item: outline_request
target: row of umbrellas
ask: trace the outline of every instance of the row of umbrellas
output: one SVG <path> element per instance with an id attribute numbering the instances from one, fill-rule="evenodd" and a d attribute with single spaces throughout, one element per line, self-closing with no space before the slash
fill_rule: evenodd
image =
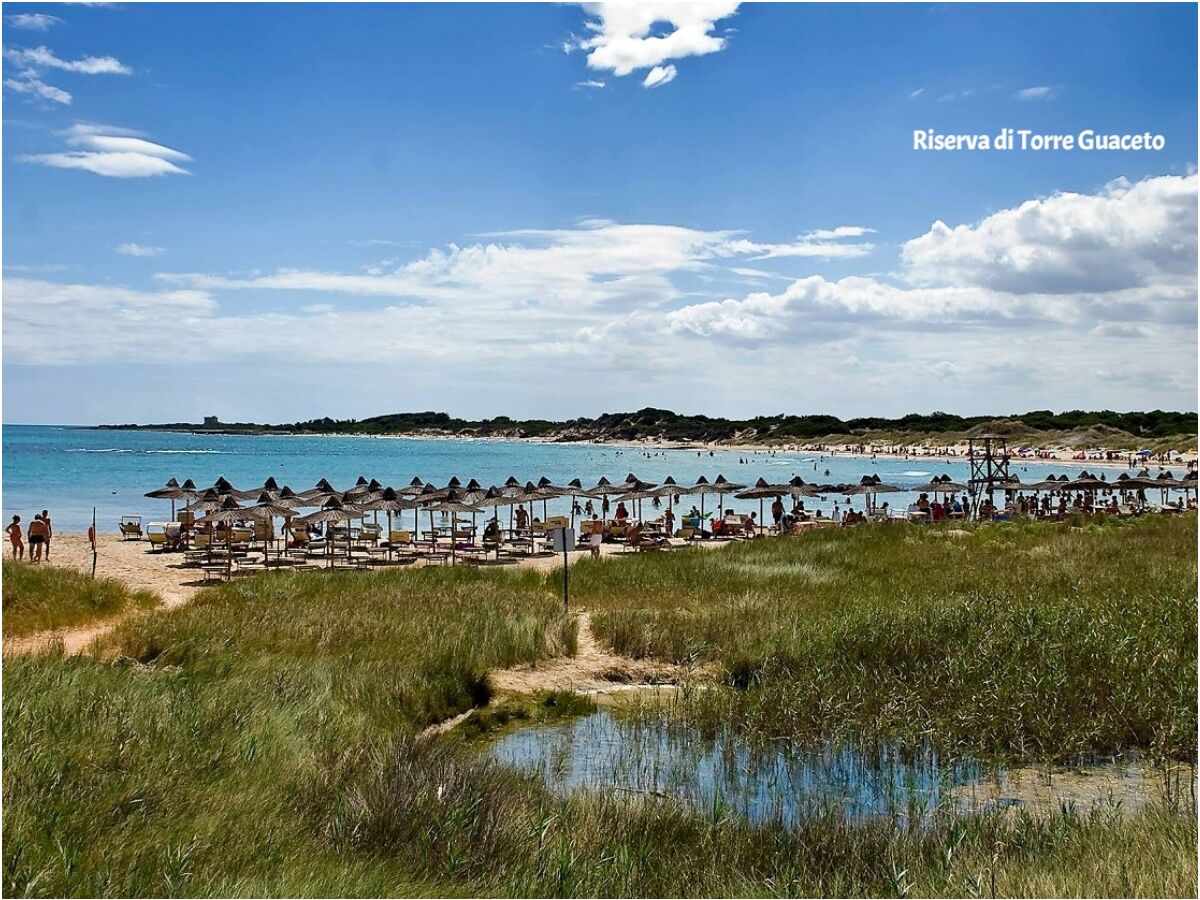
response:
<path id="1" fill-rule="evenodd" d="M 537 483 L 510 478 L 501 486 L 483 487 L 475 478 L 464 484 L 456 477 L 440 488 L 417 477 L 399 490 L 361 476 L 353 487 L 340 492 L 325 478 L 306 491 L 297 492 L 269 477 L 259 488 L 239 490 L 222 476 L 209 488 L 198 488 L 190 478 L 181 484 L 174 477 L 161 487 L 146 493 L 146 497 L 171 500 L 174 519 L 176 501 L 187 500 L 186 510 L 203 513 L 209 522 L 229 522 L 255 518 L 295 518 L 302 523 L 349 521 L 371 512 L 395 512 L 426 509 L 432 517 L 434 512 L 475 514 L 506 505 L 512 507 L 538 501 L 546 502 L 557 497 L 616 497 L 618 502 L 636 502 L 657 497 L 673 502 L 684 494 L 700 496 L 702 517 L 705 495 L 719 494 L 722 509 L 725 493 L 743 499 L 763 499 L 781 497 L 816 497 L 834 494 L 846 496 L 901 492 L 948 494 L 969 490 L 944 475 L 916 488 L 885 484 L 878 475 L 866 475 L 856 484 L 808 484 L 798 477 L 775 485 L 760 477 L 752 487 L 731 482 L 721 475 L 711 482 L 702 475 L 693 485 L 680 485 L 669 475 L 661 485 L 644 481 L 630 473 L 623 482 L 614 483 L 603 477 L 593 487 L 584 487 L 579 478 L 560 486 L 543 477 Z M 1074 480 L 1063 474 L 1025 485 L 1016 476 L 995 486 L 1006 490 L 1069 491 L 1168 489 L 1195 490 L 1198 482 L 1194 470 L 1178 481 L 1167 471 L 1153 477 L 1146 469 L 1134 476 L 1123 474 L 1111 481 L 1084 471 Z M 301 516 L 297 510 L 315 507 L 318 511 Z M 243 506 L 237 501 L 255 500 L 254 506 Z"/>

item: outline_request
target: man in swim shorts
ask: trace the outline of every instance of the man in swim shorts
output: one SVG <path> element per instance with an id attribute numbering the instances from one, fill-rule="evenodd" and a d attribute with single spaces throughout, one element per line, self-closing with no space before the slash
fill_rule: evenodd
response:
<path id="1" fill-rule="evenodd" d="M 28 533 L 30 548 L 30 561 L 34 563 L 41 562 L 43 555 L 43 551 L 46 534 L 46 526 L 42 518 L 41 514 L 36 514 L 34 519 L 30 524 Z"/>

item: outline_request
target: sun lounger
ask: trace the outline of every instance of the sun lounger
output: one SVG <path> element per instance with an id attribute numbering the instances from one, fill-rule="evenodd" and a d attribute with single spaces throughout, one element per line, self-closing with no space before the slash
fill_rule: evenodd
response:
<path id="1" fill-rule="evenodd" d="M 140 517 L 134 516 L 126 516 L 121 518 L 119 525 L 119 529 L 123 540 L 135 540 L 140 539 L 143 535 Z"/>

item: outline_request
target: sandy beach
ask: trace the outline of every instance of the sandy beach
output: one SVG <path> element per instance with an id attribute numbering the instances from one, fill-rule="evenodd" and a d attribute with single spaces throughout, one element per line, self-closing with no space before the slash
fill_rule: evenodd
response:
<path id="1" fill-rule="evenodd" d="M 153 591 L 163 599 L 163 608 L 172 608 L 189 602 L 206 586 L 199 568 L 183 566 L 183 554 L 150 552 L 147 541 L 125 541 L 116 535 L 101 534 L 98 539 L 97 576 L 119 579 L 132 587 Z M 95 638 L 111 630 L 120 617 L 102 623 L 66 629 L 56 629 L 3 640 L 3 653 L 35 652 L 61 640 L 65 653 L 72 654 L 82 652 Z M 90 572 L 92 560 L 85 533 L 59 533 L 53 538 L 51 564 Z M 554 569 L 562 566 L 562 556 L 555 554 L 527 558 L 504 564 L 502 568 Z M 603 544 L 600 551 L 604 557 L 618 557 L 624 554 L 623 544 Z M 573 563 L 586 556 L 588 551 L 573 551 L 568 558 Z M 699 543 L 707 548 L 725 546 L 723 541 Z M 422 560 L 413 565 L 425 565 Z"/>

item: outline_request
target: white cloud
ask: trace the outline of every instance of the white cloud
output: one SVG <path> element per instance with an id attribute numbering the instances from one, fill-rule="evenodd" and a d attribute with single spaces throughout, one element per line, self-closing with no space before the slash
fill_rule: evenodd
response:
<path id="1" fill-rule="evenodd" d="M 137 137 L 100 134 L 72 134 L 67 140 L 68 145 L 109 153 L 129 153 L 182 162 L 191 161 L 192 157 L 180 151 Z"/>
<path id="2" fill-rule="evenodd" d="M 1055 88 L 1048 86 L 1035 86 L 1018 90 L 1014 95 L 1015 98 L 1021 100 L 1041 100 L 1052 99 L 1056 94 Z"/>
<path id="3" fill-rule="evenodd" d="M 138 136 L 139 132 L 129 129 L 92 123 L 76 123 L 64 132 L 67 144 L 72 147 L 85 148 L 63 152 L 25 155 L 20 160 L 53 168 L 83 170 L 107 177 L 128 178 L 151 177 L 176 174 L 188 175 L 192 173 L 176 163 L 190 161 L 191 157 L 185 153 Z"/>
<path id="4" fill-rule="evenodd" d="M 925 89 L 924 87 L 920 87 L 908 93 L 909 99 L 915 99 L 924 93 Z"/>
<path id="5" fill-rule="evenodd" d="M 1151 177 L 1135 184 L 1118 179 L 1095 194 L 1059 193 L 992 214 L 976 225 L 949 226 L 938 220 L 926 234 L 905 243 L 901 251 L 909 279 L 917 283 L 977 285 L 1015 293 L 1105 291 L 1172 281 L 1194 282 L 1197 262 L 1197 175 Z"/>
<path id="6" fill-rule="evenodd" d="M 336 405 L 336 393 L 320 393 L 330 367 L 362 366 L 389 389 L 369 395 L 386 410 L 399 376 L 412 397 L 447 388 L 443 373 L 453 366 L 460 396 L 497 412 L 500 384 L 511 384 L 514 349 L 534 341 L 540 370 L 569 371 L 578 392 L 521 393 L 514 402 L 546 401 L 545 412 L 568 414 L 591 402 L 608 408 L 629 403 L 687 406 L 701 392 L 708 411 L 744 412 L 748 394 L 765 408 L 794 408 L 796 383 L 829 408 L 881 412 L 879 403 L 908 405 L 918 396 L 945 408 L 977 407 L 982 389 L 1004 407 L 1036 395 L 1036 406 L 1179 406 L 1194 397 L 1196 365 L 1195 176 L 1116 183 L 1093 195 L 1058 194 L 996 213 L 977 224 L 952 229 L 950 245 L 908 242 L 904 277 L 792 278 L 745 266 L 747 257 L 772 245 L 753 242 L 741 232 L 590 220 L 562 229 L 525 229 L 489 236 L 482 243 L 433 251 L 404 264 L 379 263 L 378 273 L 295 270 L 237 275 L 169 274 L 158 277 L 162 291 L 5 279 L 5 360 L 24 365 L 98 364 L 108 361 L 173 362 L 182 346 L 200 358 L 236 367 L 252 356 L 256 367 L 289 381 L 311 377 L 318 403 Z M 1049 257 L 1012 278 L 995 278 L 995 248 L 1002 244 L 1021 258 L 1023 239 L 1048 249 Z M 871 229 L 847 225 L 804 232 L 795 241 L 851 247 Z M 1123 274 L 1131 257 L 1141 259 L 1131 278 L 1110 275 L 1066 285 L 1060 275 L 1099 266 L 1105 257 Z M 237 290 L 279 291 L 268 311 L 254 311 L 253 295 L 224 299 Z M 768 289 L 739 279 L 783 278 Z M 1092 249 L 1103 232 L 1105 255 Z"/>
<path id="7" fill-rule="evenodd" d="M 594 89 L 604 89 L 606 85 L 605 81 L 593 80 L 585 80 L 575 84 L 575 88 Z"/>
<path id="8" fill-rule="evenodd" d="M 10 26 L 19 29 L 46 32 L 53 26 L 62 22 L 63 20 L 55 16 L 39 13 L 22 13 L 5 17 Z"/>
<path id="9" fill-rule="evenodd" d="M 119 254 L 137 257 L 156 257 L 165 253 L 166 249 L 161 247 L 150 245 L 143 245 L 133 242 L 129 242 L 118 245 L 114 251 Z"/>
<path id="10" fill-rule="evenodd" d="M 31 49 L 5 49 L 4 58 L 21 67 L 36 70 L 51 68 L 74 73 L 91 75 L 108 74 L 128 75 L 133 71 L 112 56 L 89 56 L 76 60 L 63 60 L 47 47 L 41 46 Z"/>
<path id="11" fill-rule="evenodd" d="M 820 229 L 806 233 L 803 237 L 812 240 L 825 240 L 858 237 L 875 232 L 875 229 L 861 226 L 839 226 L 832 229 Z"/>
<path id="12" fill-rule="evenodd" d="M 680 3 L 646 0 L 646 2 L 611 2 L 582 4 L 590 17 L 585 25 L 590 35 L 567 41 L 563 49 L 586 51 L 588 67 L 622 77 L 641 69 L 657 70 L 659 74 L 652 79 L 648 76 L 644 86 L 651 87 L 669 82 L 676 76 L 675 67 L 664 65 L 673 60 L 719 52 L 726 46 L 726 38 L 713 33 L 718 21 L 734 14 L 740 4 L 734 0 L 699 0 L 695 2 Z M 666 31 L 654 29 L 659 23 L 672 26 Z"/>
<path id="13" fill-rule="evenodd" d="M 20 160 L 53 168 L 85 170 L 101 176 L 123 178 L 148 177 L 172 174 L 190 174 L 188 171 L 164 159 L 137 153 L 117 153 L 85 152 L 73 152 L 27 155 Z"/>
<path id="14" fill-rule="evenodd" d="M 374 269 L 366 274 L 287 269 L 255 277 L 229 277 L 190 273 L 165 273 L 158 276 L 163 281 L 208 289 L 267 289 L 341 292 L 361 296 L 420 298 L 424 301 L 518 303 L 525 307 L 557 308 L 565 303 L 581 308 L 602 307 L 609 310 L 668 304 L 681 295 L 670 275 L 717 269 L 728 261 L 779 257 L 844 258 L 858 256 L 870 251 L 870 245 L 801 240 L 793 244 L 756 243 L 733 231 L 705 231 L 669 225 L 624 224 L 596 218 L 569 229 L 527 229 L 486 236 L 498 241 L 431 251 L 422 258 L 388 270 Z"/>
<path id="15" fill-rule="evenodd" d="M 31 71 L 21 72 L 18 77 L 5 79 L 4 85 L 15 92 L 64 105 L 70 105 L 73 99 L 71 94 L 67 91 L 44 82 Z"/>
<path id="16" fill-rule="evenodd" d="M 642 87 L 647 88 L 652 88 L 664 85 L 674 80 L 677 76 L 677 68 L 673 65 L 655 66 L 646 75 L 642 83 Z"/>

